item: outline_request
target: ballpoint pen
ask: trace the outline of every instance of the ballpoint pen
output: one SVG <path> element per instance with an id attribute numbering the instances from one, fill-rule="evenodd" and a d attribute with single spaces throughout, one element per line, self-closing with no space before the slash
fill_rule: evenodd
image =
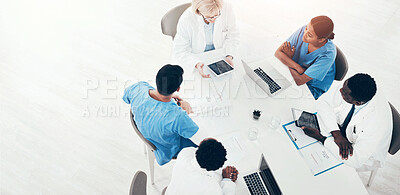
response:
<path id="1" fill-rule="evenodd" d="M 179 107 L 180 105 L 181 107 L 181 104 L 179 100 L 180 99 L 175 98 L 174 99 Z"/>

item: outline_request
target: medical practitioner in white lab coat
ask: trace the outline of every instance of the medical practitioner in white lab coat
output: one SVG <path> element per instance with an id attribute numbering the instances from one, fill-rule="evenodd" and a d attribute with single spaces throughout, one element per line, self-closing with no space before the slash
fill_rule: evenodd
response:
<path id="1" fill-rule="evenodd" d="M 221 174 L 221 168 L 226 160 L 226 151 L 222 144 L 216 140 L 211 138 L 207 138 L 202 141 L 197 149 L 195 148 L 185 148 L 179 153 L 173 169 L 171 181 L 167 188 L 166 193 L 168 195 L 184 195 L 188 194 L 193 195 L 228 195 L 235 194 L 235 190 L 236 186 L 235 182 L 237 179 L 239 173 L 235 167 L 229 166 L 223 169 Z"/>
<path id="2" fill-rule="evenodd" d="M 204 74 L 203 70 L 204 64 L 196 55 L 197 54 L 217 49 L 222 49 L 225 53 L 225 60 L 233 66 L 233 59 L 239 44 L 239 31 L 236 25 L 235 17 L 232 8 L 230 4 L 221 0 L 192 0 L 192 6 L 185 11 L 180 18 L 177 27 L 177 33 L 173 42 L 172 61 L 183 66 L 186 72 L 193 72 L 195 67 L 204 78 L 208 78 L 211 76 Z"/>
<path id="3" fill-rule="evenodd" d="M 393 126 L 391 110 L 388 102 L 377 88 L 375 81 L 367 74 L 356 74 L 345 81 L 342 85 L 338 83 L 334 85 L 323 95 L 317 101 L 317 109 L 321 127 L 323 133 L 324 130 L 331 133 L 332 137 L 326 137 L 322 135 L 317 130 L 305 127 L 303 129 L 307 135 L 315 138 L 320 141 L 334 154 L 346 164 L 354 168 L 358 171 L 367 171 L 382 167 L 386 158 L 390 144 Z"/>

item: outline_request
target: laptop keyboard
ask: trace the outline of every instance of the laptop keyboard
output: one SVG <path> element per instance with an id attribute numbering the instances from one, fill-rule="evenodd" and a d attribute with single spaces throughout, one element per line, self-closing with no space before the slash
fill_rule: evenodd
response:
<path id="1" fill-rule="evenodd" d="M 254 72 L 263 80 L 268 84 L 270 91 L 271 95 L 272 94 L 281 89 L 281 87 L 271 78 L 259 67 L 260 68 L 255 69 Z"/>
<path id="2" fill-rule="evenodd" d="M 259 175 L 256 173 L 255 173 L 248 175 L 244 176 L 244 178 L 245 182 L 249 189 L 252 195 L 268 195 L 264 186 L 263 185 Z"/>

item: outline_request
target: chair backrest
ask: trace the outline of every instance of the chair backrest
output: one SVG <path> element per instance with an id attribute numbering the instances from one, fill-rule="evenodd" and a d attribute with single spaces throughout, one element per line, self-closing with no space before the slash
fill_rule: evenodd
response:
<path id="1" fill-rule="evenodd" d="M 393 120 L 393 130 L 391 142 L 389 149 L 389 153 L 393 155 L 400 149 L 400 115 L 399 113 L 392 104 L 389 103 L 391 108 Z"/>
<path id="2" fill-rule="evenodd" d="M 147 175 L 142 171 L 138 171 L 134 176 L 130 187 L 130 191 L 129 195 L 147 195 L 146 186 L 147 188 Z"/>
<path id="3" fill-rule="evenodd" d="M 165 195 L 166 191 L 168 186 L 166 186 L 163 190 L 161 194 L 161 195 Z"/>
<path id="4" fill-rule="evenodd" d="M 156 150 L 156 146 L 146 139 L 139 130 L 137 126 L 135 121 L 134 120 L 134 116 L 132 112 L 132 109 L 130 112 L 130 117 L 132 125 L 134 130 L 146 145 L 150 148 L 151 148 L 152 151 L 155 151 Z"/>
<path id="5" fill-rule="evenodd" d="M 175 36 L 177 31 L 177 25 L 180 17 L 187 8 L 191 6 L 191 3 L 187 3 L 176 7 L 167 12 L 163 17 L 161 21 L 161 25 L 162 33 L 166 35 L 171 36 L 173 40 Z"/>
<path id="6" fill-rule="evenodd" d="M 346 58 L 343 52 L 336 46 L 337 51 L 337 55 L 335 60 L 336 68 L 335 80 L 342 81 L 345 76 L 348 70 L 348 63 Z"/>

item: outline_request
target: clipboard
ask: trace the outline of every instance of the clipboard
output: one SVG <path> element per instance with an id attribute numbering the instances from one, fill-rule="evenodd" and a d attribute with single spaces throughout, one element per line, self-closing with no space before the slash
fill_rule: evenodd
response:
<path id="1" fill-rule="evenodd" d="M 313 175 L 316 176 L 328 171 L 343 164 L 344 163 L 334 157 L 334 156 L 325 146 L 315 139 L 306 135 L 302 129 L 297 125 L 295 120 L 290 122 L 283 125 L 282 126 L 288 136 L 296 148 L 299 152 L 303 159 L 309 167 Z M 331 137 L 331 135 L 327 137 Z"/>

